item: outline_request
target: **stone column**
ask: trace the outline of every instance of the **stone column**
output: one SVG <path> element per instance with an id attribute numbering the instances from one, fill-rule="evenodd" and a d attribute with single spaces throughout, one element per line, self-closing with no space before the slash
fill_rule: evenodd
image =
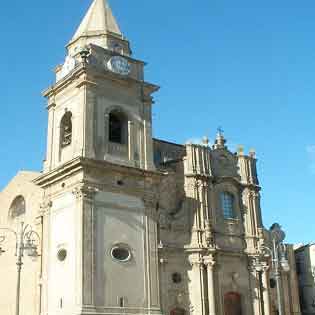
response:
<path id="1" fill-rule="evenodd" d="M 78 303 L 84 305 L 94 305 L 94 196 L 97 191 L 95 188 L 83 185 L 75 188 L 73 192 L 77 200 L 77 212 L 78 216 L 76 219 L 76 224 L 78 225 L 77 236 L 77 263 L 76 261 L 78 273 L 77 275 L 78 283 Z"/>
<path id="2" fill-rule="evenodd" d="M 133 121 L 128 121 L 128 157 L 130 162 L 134 162 L 135 152 L 135 140 L 134 125 Z"/>
<path id="3" fill-rule="evenodd" d="M 216 315 L 216 305 L 215 292 L 214 273 L 214 269 L 215 261 L 213 255 L 209 255 L 211 256 L 204 257 L 204 262 L 207 269 L 208 285 L 208 301 L 209 311 L 209 315 Z"/>
<path id="4" fill-rule="evenodd" d="M 104 124 L 105 128 L 104 137 L 104 142 L 103 140 L 104 146 L 103 151 L 104 157 L 110 153 L 109 150 L 109 113 L 106 113 L 104 116 Z"/>
<path id="5" fill-rule="evenodd" d="M 146 120 L 145 119 L 143 123 L 144 129 L 143 133 L 144 135 L 144 151 L 145 157 L 144 155 L 145 162 L 144 160 L 145 165 L 145 169 L 152 170 L 156 169 L 153 161 L 153 148 L 152 133 L 152 129 L 151 122 Z"/>
<path id="6" fill-rule="evenodd" d="M 268 315 L 272 314 L 269 312 L 271 311 L 270 304 L 269 285 L 269 277 L 268 273 L 269 267 L 267 264 L 264 264 L 262 270 L 262 288 L 263 292 L 264 310 L 264 315 Z"/>
<path id="7" fill-rule="evenodd" d="M 191 285 L 194 289 L 190 291 L 192 295 L 191 298 L 193 309 L 193 314 L 200 315 L 205 315 L 205 310 L 204 287 L 203 288 L 204 281 L 204 266 L 202 258 L 198 256 L 194 256 L 190 257 L 190 263 L 192 267 L 190 280 L 191 278 Z"/>
<path id="8" fill-rule="evenodd" d="M 249 266 L 248 271 L 249 269 L 249 279 L 251 291 L 251 296 L 250 296 L 252 303 L 253 310 L 253 314 L 258 315 L 264 315 L 262 307 L 263 307 L 263 299 L 260 288 L 261 286 L 260 281 L 259 274 L 256 267 L 256 263 L 255 260 L 251 260 Z"/>

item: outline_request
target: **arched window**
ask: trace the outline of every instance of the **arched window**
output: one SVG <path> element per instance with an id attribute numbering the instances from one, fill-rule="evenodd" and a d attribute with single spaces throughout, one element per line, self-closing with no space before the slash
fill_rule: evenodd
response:
<path id="1" fill-rule="evenodd" d="M 70 112 L 66 112 L 63 117 L 61 121 L 60 128 L 61 135 L 61 139 L 60 144 L 61 142 L 61 147 L 65 147 L 71 144 L 72 140 L 72 113 Z"/>
<path id="2" fill-rule="evenodd" d="M 227 192 L 222 192 L 220 195 L 222 209 L 224 218 L 228 219 L 231 218 L 235 218 L 234 203 L 234 197 L 231 193 Z"/>
<path id="3" fill-rule="evenodd" d="M 25 214 L 26 210 L 25 204 L 25 200 L 23 196 L 19 195 L 13 201 L 10 207 L 9 214 L 10 218 L 13 219 L 14 219 L 24 214 Z"/>
<path id="4" fill-rule="evenodd" d="M 230 292 L 224 295 L 224 314 L 227 315 L 242 315 L 242 308 L 241 299 L 241 295 L 235 292 Z"/>
<path id="5" fill-rule="evenodd" d="M 127 128 L 128 128 L 127 124 L 127 120 L 126 116 L 122 113 L 117 111 L 114 111 L 109 114 L 109 141 L 112 142 L 122 144 L 127 144 L 128 132 Z"/>

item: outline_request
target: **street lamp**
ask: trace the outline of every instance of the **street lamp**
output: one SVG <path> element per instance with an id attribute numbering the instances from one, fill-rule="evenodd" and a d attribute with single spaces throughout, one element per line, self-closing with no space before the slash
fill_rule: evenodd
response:
<path id="1" fill-rule="evenodd" d="M 24 253 L 28 256 L 34 258 L 39 256 L 37 251 L 38 245 L 36 245 L 34 237 L 37 238 L 38 243 L 41 240 L 37 232 L 33 230 L 30 225 L 24 225 L 24 222 L 21 222 L 19 230 L 15 231 L 9 228 L 0 228 L 0 230 L 5 232 L 14 234 L 16 242 L 16 251 L 15 255 L 17 256 L 17 263 L 16 261 L 17 269 L 17 276 L 16 299 L 16 310 L 15 314 L 19 315 L 20 311 L 20 295 L 21 273 L 21 269 L 22 269 Z M 0 236 L 0 256 L 5 252 L 1 245 L 5 241 L 6 237 L 4 236 Z"/>
<path id="2" fill-rule="evenodd" d="M 290 268 L 288 261 L 285 255 L 286 251 L 285 245 L 283 243 L 285 236 L 285 232 L 281 228 L 281 227 L 277 222 L 271 226 L 270 231 L 271 238 L 272 242 L 272 246 L 270 249 L 267 245 L 262 245 L 262 250 L 269 252 L 272 258 L 272 267 L 274 271 L 275 281 L 276 279 L 277 293 L 277 298 L 279 315 L 284 315 L 283 304 L 282 294 L 281 287 L 281 268 L 285 272 L 289 272 Z"/>

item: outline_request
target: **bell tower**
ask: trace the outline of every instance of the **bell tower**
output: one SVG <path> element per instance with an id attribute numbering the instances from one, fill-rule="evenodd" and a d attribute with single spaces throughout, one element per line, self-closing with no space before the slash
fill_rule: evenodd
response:
<path id="1" fill-rule="evenodd" d="M 122 34 L 109 6 L 105 0 L 95 0 L 92 4 L 72 39 L 67 46 L 67 54 L 64 64 L 56 68 L 56 83 L 43 93 L 48 100 L 48 130 L 47 155 L 43 171 L 48 172 L 77 157 L 82 157 L 150 170 L 154 169 L 153 159 L 151 122 L 152 93 L 158 90 L 157 86 L 144 81 L 144 62 L 132 58 L 129 42 Z"/>
<path id="2" fill-rule="evenodd" d="M 41 314 L 49 315 L 118 314 L 160 314 L 157 227 L 156 211 L 158 195 L 157 188 L 162 176 L 156 171 L 153 160 L 152 125 L 151 109 L 153 102 L 152 95 L 159 87 L 144 80 L 144 62 L 132 57 L 129 41 L 123 36 L 106 0 L 94 0 L 75 34 L 66 47 L 67 53 L 64 63 L 56 68 L 56 82 L 43 93 L 48 101 L 48 123 L 47 152 L 42 175 L 34 181 L 45 191 L 41 209 L 43 228 L 43 240 L 41 292 Z"/>

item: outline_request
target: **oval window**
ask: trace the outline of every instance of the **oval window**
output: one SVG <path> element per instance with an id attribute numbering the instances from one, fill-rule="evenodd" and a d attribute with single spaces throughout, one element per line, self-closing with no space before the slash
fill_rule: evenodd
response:
<path id="1" fill-rule="evenodd" d="M 65 249 L 60 249 L 57 254 L 57 256 L 58 260 L 62 262 L 63 261 L 66 259 L 67 255 L 67 250 Z"/>
<path id="2" fill-rule="evenodd" d="M 120 245 L 112 248 L 111 252 L 111 256 L 116 260 L 122 262 L 126 262 L 130 260 L 131 258 L 131 253 L 128 247 L 121 245 Z"/>
<path id="3" fill-rule="evenodd" d="M 173 273 L 172 275 L 172 279 L 173 283 L 178 284 L 182 282 L 182 278 L 181 274 L 176 272 L 177 273 Z"/>

